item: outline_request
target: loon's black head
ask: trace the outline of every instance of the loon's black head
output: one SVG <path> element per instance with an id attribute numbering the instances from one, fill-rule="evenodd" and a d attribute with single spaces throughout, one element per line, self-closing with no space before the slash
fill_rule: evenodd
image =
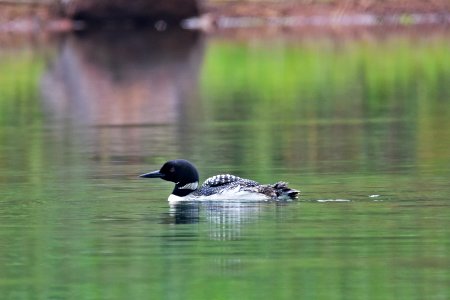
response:
<path id="1" fill-rule="evenodd" d="M 199 177 L 198 172 L 194 165 L 188 161 L 181 159 L 169 161 L 162 166 L 160 170 L 155 171 L 147 173 L 140 175 L 140 177 L 145 178 L 160 178 L 164 180 L 173 182 L 176 184 L 172 194 L 182 197 L 187 195 L 197 189 L 198 185 Z"/>

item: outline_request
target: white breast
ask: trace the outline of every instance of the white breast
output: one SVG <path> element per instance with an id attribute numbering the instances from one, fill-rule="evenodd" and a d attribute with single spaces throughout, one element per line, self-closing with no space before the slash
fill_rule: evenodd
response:
<path id="1" fill-rule="evenodd" d="M 171 194 L 168 199 L 169 203 L 173 203 L 185 201 L 238 201 L 242 202 L 249 201 L 266 201 L 271 199 L 264 194 L 240 190 L 238 186 L 236 188 L 228 190 L 223 191 L 209 196 L 193 196 L 189 195 L 182 197 Z"/>

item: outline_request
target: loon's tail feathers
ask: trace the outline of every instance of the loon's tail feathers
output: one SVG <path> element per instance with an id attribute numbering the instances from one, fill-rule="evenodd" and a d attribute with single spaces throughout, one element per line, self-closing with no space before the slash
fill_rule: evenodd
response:
<path id="1" fill-rule="evenodd" d="M 293 189 L 289 188 L 285 182 L 278 182 L 274 184 L 264 185 L 260 186 L 259 191 L 274 200 L 293 200 L 298 198 L 298 193 L 299 195 L 300 191 Z"/>
<path id="2" fill-rule="evenodd" d="M 289 188 L 287 183 L 285 182 L 278 182 L 273 185 L 272 186 L 276 193 L 278 201 L 279 200 L 293 200 L 298 198 L 298 193 L 299 195 L 300 191 L 293 189 Z"/>

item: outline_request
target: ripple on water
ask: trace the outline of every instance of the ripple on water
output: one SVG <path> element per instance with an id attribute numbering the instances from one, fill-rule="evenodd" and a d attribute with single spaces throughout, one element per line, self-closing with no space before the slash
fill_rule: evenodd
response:
<path id="1" fill-rule="evenodd" d="M 328 202 L 349 202 L 352 200 L 344 199 L 319 199 L 315 201 L 318 202 L 323 203 Z"/>

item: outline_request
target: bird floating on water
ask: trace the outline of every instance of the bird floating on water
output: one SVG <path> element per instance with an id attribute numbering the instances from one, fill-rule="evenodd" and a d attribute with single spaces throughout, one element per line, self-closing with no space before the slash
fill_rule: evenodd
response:
<path id="1" fill-rule="evenodd" d="M 228 174 L 215 175 L 209 178 L 199 187 L 199 175 L 195 166 L 189 161 L 182 159 L 177 159 L 166 162 L 159 170 L 139 175 L 143 178 L 158 178 L 175 183 L 174 189 L 168 199 L 169 202 L 188 201 L 205 201 L 228 200 L 257 201 L 280 200 L 292 200 L 297 198 L 300 191 L 289 188 L 285 182 L 278 182 L 274 184 L 260 184 L 255 181 Z"/>

